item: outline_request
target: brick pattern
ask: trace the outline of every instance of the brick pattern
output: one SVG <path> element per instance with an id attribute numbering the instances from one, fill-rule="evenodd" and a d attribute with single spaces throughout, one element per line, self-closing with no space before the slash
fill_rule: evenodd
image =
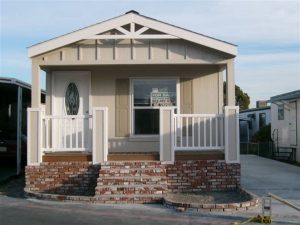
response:
<path id="1" fill-rule="evenodd" d="M 117 202 L 115 201 L 121 201 L 129 203 L 141 203 L 161 201 L 163 194 L 167 192 L 166 169 L 161 163 L 156 161 L 146 162 L 108 162 L 101 166 L 97 183 L 96 192 L 96 196 L 101 200 Z"/>
<path id="2" fill-rule="evenodd" d="M 244 190 L 240 189 L 237 190 L 245 195 L 248 195 L 251 200 L 238 203 L 218 204 L 204 204 L 190 203 L 190 204 L 171 201 L 168 197 L 164 197 L 163 203 L 166 207 L 175 209 L 179 209 L 182 211 L 188 210 L 193 211 L 204 212 L 202 211 L 209 212 L 220 212 L 224 211 L 225 212 L 240 211 L 244 211 L 258 206 L 259 202 L 258 198 L 249 193 Z"/>
<path id="3" fill-rule="evenodd" d="M 168 190 L 172 192 L 197 191 L 207 191 L 230 190 L 234 190 L 240 187 L 240 164 L 228 164 L 223 160 L 188 160 L 186 161 L 176 161 L 174 165 L 169 165 L 166 167 L 166 171 L 168 186 Z"/>
<path id="4" fill-rule="evenodd" d="M 89 162 L 45 162 L 38 166 L 27 166 L 25 171 L 26 181 L 26 190 L 30 192 L 48 193 L 53 194 L 70 195 L 74 195 L 93 196 L 95 192 L 96 183 L 99 172 L 100 166 L 96 166 Z"/>
<path id="5" fill-rule="evenodd" d="M 60 195 L 74 195 L 95 196 L 91 198 L 88 198 L 90 202 L 117 203 L 134 203 L 157 202 L 161 201 L 164 194 L 168 192 L 172 192 L 220 190 L 231 190 L 239 188 L 240 184 L 240 164 L 228 164 L 223 160 L 190 160 L 186 161 L 178 161 L 173 165 L 167 165 L 157 161 L 131 162 L 133 161 L 121 162 L 108 162 L 98 166 L 93 165 L 89 162 L 53 162 L 43 163 L 38 166 L 26 166 L 26 191 L 31 194 L 38 193 L 42 197 L 41 193 L 53 194 L 53 196 L 45 195 L 47 199 L 52 199 L 67 200 L 78 199 L 78 197 L 64 197 Z M 87 202 L 87 198 L 83 199 Z"/>

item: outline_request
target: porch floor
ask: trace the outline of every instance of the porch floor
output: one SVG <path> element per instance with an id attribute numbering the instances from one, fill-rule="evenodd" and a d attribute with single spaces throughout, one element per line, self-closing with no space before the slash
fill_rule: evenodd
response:
<path id="1" fill-rule="evenodd" d="M 43 158 L 43 162 L 61 162 L 82 161 L 92 161 L 92 152 L 45 152 Z M 159 161 L 159 152 L 116 152 L 108 154 L 108 161 Z M 187 151 L 177 151 L 175 154 L 175 160 L 224 160 L 224 153 L 220 151 L 207 151 L 203 152 Z"/>

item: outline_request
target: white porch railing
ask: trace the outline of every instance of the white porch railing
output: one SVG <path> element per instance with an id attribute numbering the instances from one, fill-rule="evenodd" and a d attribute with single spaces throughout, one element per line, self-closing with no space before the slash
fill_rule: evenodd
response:
<path id="1" fill-rule="evenodd" d="M 92 115 L 72 115 L 60 116 L 46 115 L 42 117 L 42 151 L 92 151 Z"/>
<path id="2" fill-rule="evenodd" d="M 224 118 L 223 114 L 174 114 L 174 150 L 224 150 Z"/>

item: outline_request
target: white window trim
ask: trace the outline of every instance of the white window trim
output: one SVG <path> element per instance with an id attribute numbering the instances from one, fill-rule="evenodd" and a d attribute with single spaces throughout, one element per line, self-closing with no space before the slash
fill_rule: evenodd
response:
<path id="1" fill-rule="evenodd" d="M 130 111 L 129 115 L 130 127 L 130 133 L 129 138 L 134 139 L 132 140 L 140 139 L 141 141 L 147 139 L 158 140 L 159 134 L 155 135 L 138 135 L 134 134 L 134 114 L 133 109 L 135 108 L 139 108 L 148 109 L 146 108 L 152 109 L 156 109 L 165 108 L 163 107 L 150 107 L 152 106 L 146 107 L 135 107 L 133 106 L 134 102 L 134 97 L 133 84 L 134 80 L 143 80 L 141 79 L 148 80 L 176 80 L 176 102 L 177 106 L 172 108 L 176 109 L 177 107 L 177 113 L 180 112 L 180 79 L 178 76 L 174 76 L 166 77 L 168 76 L 158 77 L 151 76 L 149 77 L 131 77 L 129 78 L 130 82 L 130 101 L 129 99 L 130 105 Z M 170 106 L 165 107 L 170 109 Z"/>

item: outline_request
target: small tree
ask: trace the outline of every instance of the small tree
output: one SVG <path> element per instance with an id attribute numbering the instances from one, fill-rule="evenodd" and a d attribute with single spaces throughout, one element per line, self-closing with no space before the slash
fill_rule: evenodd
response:
<path id="1" fill-rule="evenodd" d="M 267 125 L 262 127 L 257 131 L 253 137 L 253 141 L 262 142 L 266 142 L 271 141 L 271 124 L 269 124 Z"/>
<path id="2" fill-rule="evenodd" d="M 243 92 L 243 91 L 239 86 L 235 85 L 235 98 L 236 106 L 237 104 L 240 108 L 240 110 L 244 110 L 249 108 L 250 100 L 250 98 L 247 93 Z M 223 83 L 224 102 L 225 104 L 226 100 L 226 82 Z"/>

